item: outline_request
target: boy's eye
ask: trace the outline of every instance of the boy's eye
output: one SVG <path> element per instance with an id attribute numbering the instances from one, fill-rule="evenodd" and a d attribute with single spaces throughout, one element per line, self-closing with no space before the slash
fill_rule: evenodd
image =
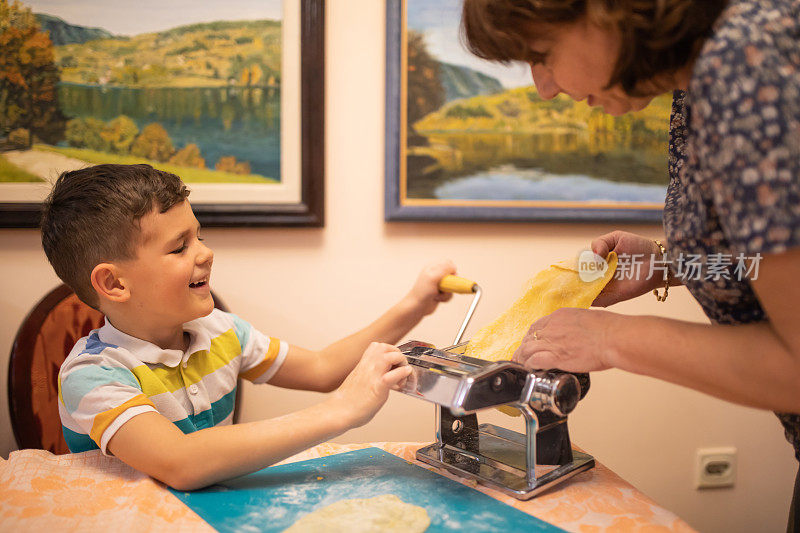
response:
<path id="1" fill-rule="evenodd" d="M 186 248 L 186 246 L 185 245 L 181 245 L 180 247 L 169 253 L 172 254 L 179 254 L 183 252 Z"/>

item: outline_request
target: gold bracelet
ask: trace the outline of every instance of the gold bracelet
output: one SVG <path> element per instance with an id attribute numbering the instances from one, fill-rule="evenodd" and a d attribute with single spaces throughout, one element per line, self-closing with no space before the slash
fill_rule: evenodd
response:
<path id="1" fill-rule="evenodd" d="M 654 289 L 653 292 L 658 302 L 663 302 L 667 299 L 668 295 L 669 283 L 669 270 L 667 270 L 667 274 L 664 280 L 664 290 L 663 295 L 659 295 L 658 289 Z M 666 249 L 662 243 L 658 239 L 653 242 L 655 242 L 660 249 L 663 258 L 666 254 Z"/>

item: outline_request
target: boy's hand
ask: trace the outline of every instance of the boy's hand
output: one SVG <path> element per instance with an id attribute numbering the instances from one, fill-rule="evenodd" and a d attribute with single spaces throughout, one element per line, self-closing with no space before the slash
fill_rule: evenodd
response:
<path id="1" fill-rule="evenodd" d="M 450 260 L 446 260 L 430 264 L 423 269 L 407 297 L 412 306 L 424 316 L 433 313 L 439 302 L 444 302 L 448 301 L 453 297 L 452 293 L 444 293 L 440 292 L 438 287 L 439 283 L 444 276 L 456 273 L 456 268 L 454 263 Z"/>
<path id="2" fill-rule="evenodd" d="M 358 427 L 367 423 L 386 401 L 391 388 L 399 388 L 403 382 L 411 373 L 411 368 L 408 364 L 405 356 L 393 345 L 372 342 L 368 347 L 358 364 L 341 385 L 333 394 L 332 401 L 342 407 L 347 414 L 350 427 Z"/>

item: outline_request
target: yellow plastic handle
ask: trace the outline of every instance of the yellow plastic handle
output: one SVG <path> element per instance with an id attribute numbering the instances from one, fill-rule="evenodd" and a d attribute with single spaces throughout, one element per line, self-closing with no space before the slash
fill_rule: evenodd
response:
<path id="1" fill-rule="evenodd" d="M 439 290 L 443 292 L 466 294 L 474 292 L 475 282 L 468 279 L 453 275 L 446 275 L 439 281 Z"/>

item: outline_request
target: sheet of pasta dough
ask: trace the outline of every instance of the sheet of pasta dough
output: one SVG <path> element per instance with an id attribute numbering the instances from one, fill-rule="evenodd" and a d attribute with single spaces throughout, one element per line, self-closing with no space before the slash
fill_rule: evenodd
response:
<path id="1" fill-rule="evenodd" d="M 370 498 L 342 500 L 316 510 L 302 517 L 283 533 L 365 533 L 377 531 L 391 533 L 420 533 L 426 530 L 430 524 L 430 518 L 424 508 L 404 502 L 391 493 Z"/>
<path id="2" fill-rule="evenodd" d="M 585 282 L 580 278 L 576 261 L 566 261 L 555 264 L 540 272 L 528 282 L 521 297 L 507 310 L 494 321 L 477 332 L 471 339 L 466 347 L 465 356 L 493 361 L 510 360 L 533 322 L 562 307 L 588 308 L 613 276 L 617 265 L 617 255 L 612 251 L 607 258 L 608 268 L 602 277 L 590 282 Z"/>

